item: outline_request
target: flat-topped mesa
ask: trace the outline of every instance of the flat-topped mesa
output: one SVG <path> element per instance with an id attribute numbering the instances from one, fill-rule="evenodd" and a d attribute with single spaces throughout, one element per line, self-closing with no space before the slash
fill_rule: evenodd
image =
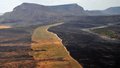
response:
<path id="1" fill-rule="evenodd" d="M 22 4 L 18 6 L 13 9 L 14 13 L 16 11 L 27 10 L 32 9 L 32 11 L 35 11 L 33 9 L 39 9 L 45 6 L 37 4 L 31 3 L 22 3 Z M 30 11 L 29 10 L 29 12 L 30 12 Z"/>
<path id="2" fill-rule="evenodd" d="M 72 16 L 70 15 L 78 16 L 85 15 L 84 9 L 78 5 L 76 4 L 67 4 L 63 5 L 49 6 L 42 5 L 30 3 L 24 3 L 14 8 L 12 12 L 6 13 L 1 17 L 5 20 L 0 21 L 1 22 L 5 22 L 5 24 L 7 20 L 7 22 L 16 21 L 12 23 L 15 23 L 20 24 L 22 21 L 22 23 L 26 23 L 29 24 L 27 23 L 40 22 L 46 22 L 51 21 L 51 17 L 54 17 L 54 19 L 64 16 Z"/>
<path id="3" fill-rule="evenodd" d="M 24 3 L 20 5 L 16 7 L 15 7 L 13 11 L 27 10 L 26 11 L 28 10 L 28 12 L 36 11 L 39 10 L 39 12 L 44 11 L 44 14 L 46 12 L 53 13 L 57 15 L 59 15 L 56 13 L 62 13 L 60 14 L 65 13 L 67 13 L 65 15 L 69 13 L 70 16 L 70 13 L 76 15 L 75 13 L 78 13 L 78 15 L 83 15 L 84 14 L 83 10 L 84 12 L 84 9 L 78 5 L 76 4 L 67 4 L 63 5 L 49 6 L 42 5 L 30 3 Z M 34 10 L 33 11 L 33 9 L 34 9 Z M 32 11 L 29 11 L 30 10 Z"/>

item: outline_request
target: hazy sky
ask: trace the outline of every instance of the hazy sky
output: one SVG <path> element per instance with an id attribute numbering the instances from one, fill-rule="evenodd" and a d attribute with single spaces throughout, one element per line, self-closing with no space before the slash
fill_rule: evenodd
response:
<path id="1" fill-rule="evenodd" d="M 14 7 L 17 7 L 15 6 L 19 5 L 24 2 L 35 3 L 41 4 L 44 5 L 56 5 L 63 4 L 76 3 L 83 7 L 84 7 L 85 10 L 100 10 L 105 9 L 109 7 L 120 6 L 120 0 L 0 0 L 0 13 L 9 12 L 7 11 L 12 11 Z"/>

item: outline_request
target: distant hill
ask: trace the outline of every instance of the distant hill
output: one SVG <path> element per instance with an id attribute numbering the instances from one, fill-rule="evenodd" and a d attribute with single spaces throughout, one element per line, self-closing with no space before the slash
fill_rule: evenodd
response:
<path id="1" fill-rule="evenodd" d="M 104 12 L 99 10 L 95 10 L 89 11 L 87 9 L 86 14 L 89 16 L 103 16 L 101 15 L 105 16 L 103 15 L 109 15 L 105 13 Z"/>
<path id="2" fill-rule="evenodd" d="M 12 12 L 5 13 L 2 17 L 3 18 L 1 22 L 4 23 L 12 23 L 14 22 L 23 23 L 27 22 L 25 23 L 30 22 L 28 23 L 33 22 L 45 22 L 56 19 L 63 16 L 72 15 L 78 16 L 85 15 L 85 12 L 83 8 L 76 4 L 68 4 L 64 5 L 50 6 L 46 6 L 37 4 L 29 3 L 24 3 L 14 8 Z"/>
<path id="3" fill-rule="evenodd" d="M 105 10 L 104 11 L 104 12 L 109 14 L 112 15 L 120 15 L 120 7 L 112 7 L 110 8 L 109 8 Z"/>
<path id="4" fill-rule="evenodd" d="M 101 16 L 106 15 L 120 15 L 120 7 L 110 7 L 110 8 L 103 10 L 96 10 L 90 11 L 86 11 L 87 15 L 96 16 L 98 16 L 101 15 L 99 16 L 103 15 Z"/>
<path id="5" fill-rule="evenodd" d="M 91 11 L 87 10 L 89 11 L 83 9 L 82 7 L 76 4 L 68 4 L 62 5 L 50 6 L 46 6 L 37 4 L 29 3 L 24 3 L 14 8 L 12 12 L 8 12 L 1 16 L 0 17 L 0 23 L 5 24 L 5 23 L 9 24 L 7 23 L 11 24 L 11 23 L 15 25 L 19 25 L 18 24 L 23 26 L 24 25 L 42 24 L 49 23 L 55 21 L 53 22 L 63 19 L 63 17 L 68 16 L 104 16 L 108 15 L 106 16 L 111 15 L 120 15 L 120 7 L 112 7 L 105 10 L 95 10 Z"/>

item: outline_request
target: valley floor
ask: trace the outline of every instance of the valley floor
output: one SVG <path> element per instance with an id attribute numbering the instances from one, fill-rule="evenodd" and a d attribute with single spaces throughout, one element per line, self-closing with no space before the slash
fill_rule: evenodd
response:
<path id="1" fill-rule="evenodd" d="M 67 50 L 62 43 L 62 41 L 57 35 L 53 33 L 48 31 L 49 28 L 55 26 L 63 24 L 61 23 L 57 23 L 59 24 L 55 24 L 44 26 L 35 26 L 19 28 L 15 28 L 1 29 L 0 32 L 0 64 L 0 68 L 82 68 L 82 67 L 77 61 L 72 58 Z M 37 29 L 35 28 L 38 27 Z"/>
<path id="2" fill-rule="evenodd" d="M 80 22 L 74 23 L 76 22 L 72 22 L 70 23 L 66 23 L 62 25 L 55 27 L 50 28 L 49 31 L 56 33 L 63 41 L 63 43 L 70 53 L 72 57 L 74 57 L 81 65 L 82 63 L 83 68 L 120 68 L 120 39 L 119 41 L 120 37 L 120 32 L 119 27 L 120 29 L 120 24 L 118 23 L 117 25 L 113 25 L 104 27 L 98 27 L 92 30 L 97 30 L 95 31 L 97 32 L 93 31 L 95 32 L 89 30 L 89 28 L 93 28 L 91 27 L 86 28 L 82 27 L 84 28 L 80 27 L 83 26 Z M 103 36 L 101 35 L 109 36 L 107 37 L 113 37 L 118 39 L 116 40 L 111 40 L 105 39 L 99 36 Z M 114 37 L 114 34 L 118 36 L 116 36 Z M 84 29 L 86 30 L 81 30 Z"/>

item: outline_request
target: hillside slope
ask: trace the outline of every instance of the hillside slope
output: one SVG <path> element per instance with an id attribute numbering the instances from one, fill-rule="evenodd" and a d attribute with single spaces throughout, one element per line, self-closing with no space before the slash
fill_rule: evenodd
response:
<path id="1" fill-rule="evenodd" d="M 87 16 L 88 15 L 93 16 L 105 16 L 116 15 L 120 15 L 120 6 L 115 6 L 117 7 L 111 7 L 104 10 L 96 10 L 88 11 L 90 10 L 86 11 Z"/>

